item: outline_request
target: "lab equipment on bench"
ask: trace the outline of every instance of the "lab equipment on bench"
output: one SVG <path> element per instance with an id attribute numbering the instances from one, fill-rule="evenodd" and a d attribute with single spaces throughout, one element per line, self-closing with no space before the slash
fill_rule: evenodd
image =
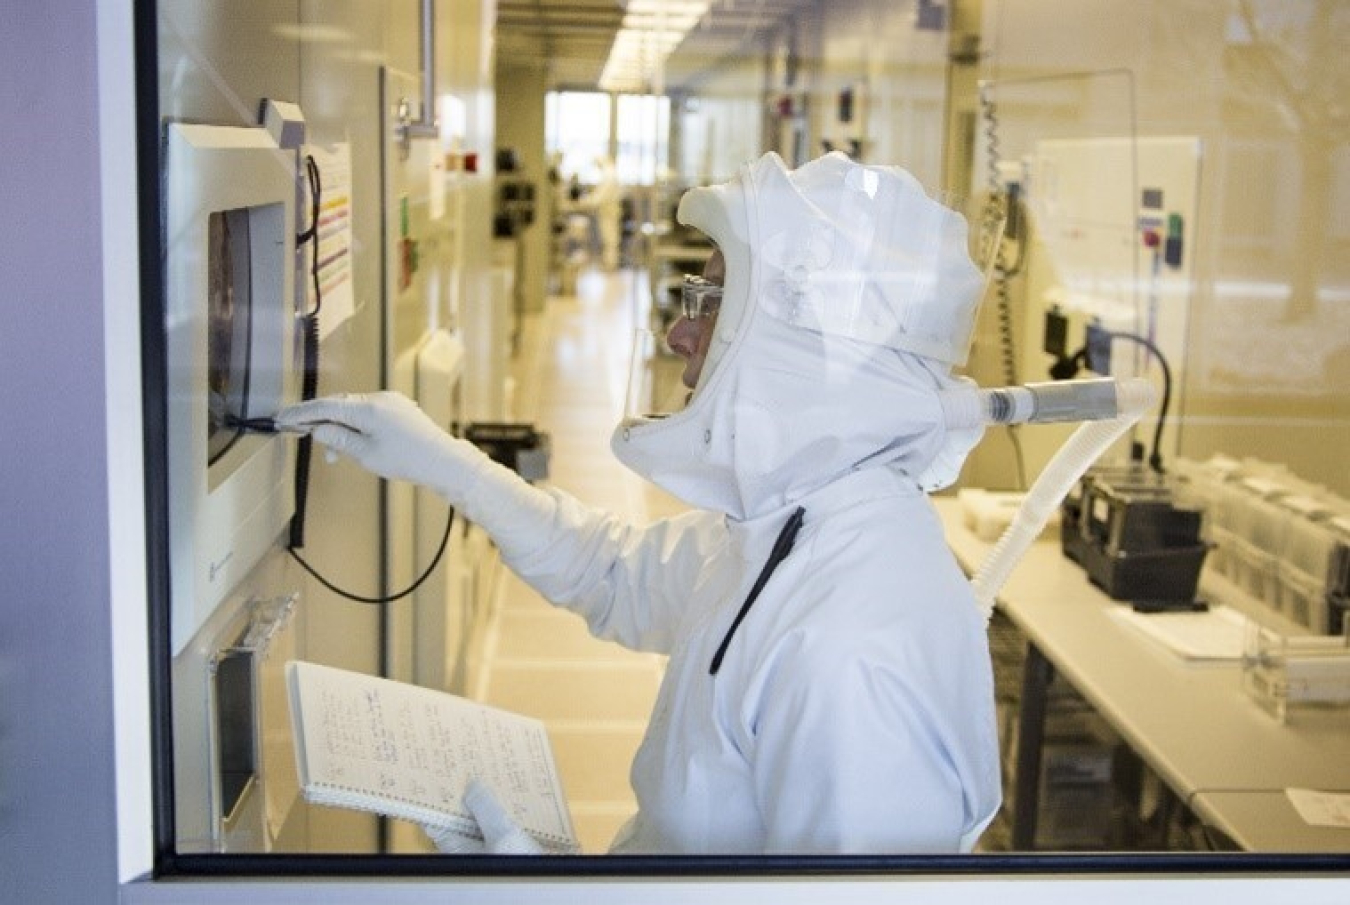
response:
<path id="1" fill-rule="evenodd" d="M 1315 712 L 1350 708 L 1350 634 L 1331 635 L 1285 636 L 1252 622 L 1249 626 L 1243 655 L 1243 687 L 1260 706 L 1283 723 Z"/>
<path id="2" fill-rule="evenodd" d="M 1138 463 L 1123 466 L 1095 468 L 1086 473 L 1076 489 L 1066 497 L 1061 514 L 1061 545 L 1065 556 L 1081 565 L 1091 581 L 1113 599 L 1131 601 L 1141 610 L 1181 610 L 1197 608 L 1195 594 L 1208 546 L 1201 538 L 1202 511 L 1177 504 L 1170 479 Z"/>
<path id="3" fill-rule="evenodd" d="M 1206 570 L 1223 578 L 1259 606 L 1306 629 L 1309 634 L 1340 635 L 1350 595 L 1350 501 L 1299 477 L 1282 464 L 1244 457 L 1241 461 L 1217 454 L 1205 462 L 1177 458 L 1173 472 L 1177 490 L 1190 505 L 1205 511 L 1204 536 L 1210 547 Z"/>
<path id="4" fill-rule="evenodd" d="M 541 431 L 529 423 L 474 422 L 465 428 L 465 439 L 480 447 L 491 459 L 515 471 L 528 481 L 547 480 L 551 453 L 551 437 L 547 432 Z"/>

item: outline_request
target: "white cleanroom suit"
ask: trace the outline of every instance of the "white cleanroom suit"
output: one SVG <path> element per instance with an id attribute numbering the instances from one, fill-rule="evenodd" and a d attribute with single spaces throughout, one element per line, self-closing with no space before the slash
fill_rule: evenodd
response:
<path id="1" fill-rule="evenodd" d="M 404 398 L 386 394 L 309 403 L 280 415 L 280 423 L 315 425 L 315 438 L 388 477 L 417 481 L 444 494 L 491 533 L 508 565 L 549 599 L 582 614 L 596 635 L 671 657 L 631 778 L 640 810 L 613 844 L 618 852 L 705 853 L 895 853 L 968 851 L 999 805 L 1000 785 L 991 672 L 983 622 L 925 492 L 952 479 L 973 437 L 948 435 L 937 396 L 964 355 L 984 279 L 966 253 L 964 220 L 937 204 L 903 170 L 860 166 L 834 154 L 790 172 L 770 154 L 726 184 L 687 193 L 678 216 L 711 236 L 726 258 L 727 279 L 712 348 L 687 408 L 662 419 L 627 421 L 616 430 L 612 446 L 622 461 L 698 509 L 645 527 L 629 525 L 553 489 L 535 489 L 430 423 Z M 801 521 L 790 545 L 783 528 Z"/>
<path id="2" fill-rule="evenodd" d="M 599 174 L 596 184 L 581 200 L 578 206 L 592 212 L 600 244 L 602 266 L 609 271 L 619 267 L 622 236 L 622 203 L 621 190 L 614 162 L 607 157 L 602 156 L 595 159 Z"/>

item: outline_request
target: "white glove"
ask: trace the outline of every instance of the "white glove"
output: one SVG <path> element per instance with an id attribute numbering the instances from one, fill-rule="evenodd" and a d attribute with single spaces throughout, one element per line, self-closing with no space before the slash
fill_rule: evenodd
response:
<path id="1" fill-rule="evenodd" d="M 483 527 L 504 552 L 522 554 L 543 542 L 545 526 L 550 524 L 557 506 L 552 496 L 530 485 L 511 470 L 495 462 L 472 443 L 455 438 L 437 425 L 407 397 L 391 391 L 370 394 L 326 397 L 285 408 L 273 420 L 281 430 L 306 433 L 333 452 L 347 455 L 366 469 L 388 479 L 410 481 L 424 486 L 449 500 L 469 520 Z"/>
<path id="2" fill-rule="evenodd" d="M 517 825 L 506 812 L 486 785 L 474 777 L 468 784 L 464 797 L 465 806 L 476 821 L 483 836 L 482 840 L 467 836 L 451 828 L 428 826 L 422 827 L 440 852 L 451 854 L 484 853 L 493 854 L 545 854 L 542 846 Z"/>
<path id="3" fill-rule="evenodd" d="M 473 444 L 454 438 L 437 425 L 406 396 L 392 391 L 371 394 L 328 397 L 293 405 L 276 414 L 275 421 L 280 429 L 311 433 L 315 440 L 334 452 L 346 455 L 368 470 L 386 479 L 410 481 L 427 487 L 456 502 L 494 463 Z"/>

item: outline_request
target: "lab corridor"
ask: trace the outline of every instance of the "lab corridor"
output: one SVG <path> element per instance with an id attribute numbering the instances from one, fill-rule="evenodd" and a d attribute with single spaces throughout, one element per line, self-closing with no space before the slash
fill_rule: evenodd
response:
<path id="1" fill-rule="evenodd" d="M 470 697 L 543 720 L 549 732 L 577 834 L 585 853 L 603 853 L 620 827 L 637 809 L 629 781 L 629 767 L 643 735 L 664 668 L 663 656 L 634 652 L 591 636 L 579 616 L 554 607 L 503 567 L 478 669 L 469 677 Z M 609 450 L 609 436 L 623 413 L 635 325 L 644 324 L 648 303 L 645 271 L 588 269 L 576 281 L 576 295 L 550 295 L 540 313 L 523 315 L 507 400 L 512 420 L 532 423 L 552 437 L 549 483 L 586 502 L 642 524 L 682 510 L 683 504 L 624 468 Z"/>

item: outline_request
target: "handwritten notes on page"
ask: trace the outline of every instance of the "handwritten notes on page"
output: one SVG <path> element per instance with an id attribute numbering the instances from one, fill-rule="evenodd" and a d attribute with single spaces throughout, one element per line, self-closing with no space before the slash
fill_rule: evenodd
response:
<path id="1" fill-rule="evenodd" d="M 542 722 L 442 692 L 316 664 L 294 661 L 287 665 L 298 772 L 304 794 L 311 802 L 366 810 L 474 835 L 478 829 L 463 804 L 464 791 L 472 777 L 481 780 L 520 826 L 551 849 L 574 852 L 577 844 L 546 732 Z"/>

